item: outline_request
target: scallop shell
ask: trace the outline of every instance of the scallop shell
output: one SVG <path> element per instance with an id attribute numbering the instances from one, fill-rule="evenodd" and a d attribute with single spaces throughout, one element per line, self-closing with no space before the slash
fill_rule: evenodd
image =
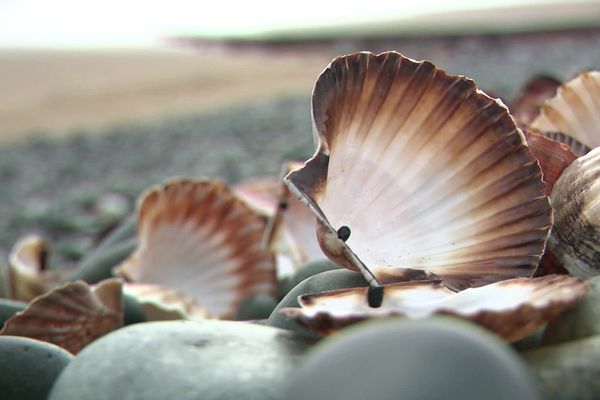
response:
<path id="1" fill-rule="evenodd" d="M 600 212 L 600 148 L 595 148 L 586 155 L 579 158 L 566 168 L 556 183 L 551 195 L 551 200 L 555 213 L 555 222 L 549 242 L 550 248 L 556 255 L 568 271 L 573 275 L 583 278 L 587 278 L 600 274 Z"/>
<path id="2" fill-rule="evenodd" d="M 261 243 L 265 228 L 265 220 L 253 211 L 223 183 L 212 181 L 177 180 L 151 190 L 141 197 L 138 207 L 139 244 L 133 255 L 117 268 L 118 272 L 130 282 L 160 284 L 194 297 L 214 317 L 226 318 L 233 315 L 238 304 L 247 297 L 258 292 L 270 293 L 275 291 L 276 283 L 274 262 L 271 254 L 262 248 Z"/>
<path id="3" fill-rule="evenodd" d="M 543 173 L 543 178 L 546 185 L 545 195 L 550 195 L 556 181 L 560 176 L 565 168 L 573 162 L 578 157 L 568 145 L 552 139 L 546 136 L 536 132 L 525 130 L 524 133 L 529 147 L 539 163 Z"/>
<path id="4" fill-rule="evenodd" d="M 569 136 L 587 146 L 593 148 L 600 145 L 600 71 L 590 71 L 581 74 L 559 87 L 556 95 L 544 103 L 539 115 L 531 124 L 531 128 L 544 132 L 560 132 Z"/>
<path id="5" fill-rule="evenodd" d="M 319 259 L 326 258 L 318 243 L 316 236 L 316 218 L 296 197 L 292 196 L 288 189 L 280 178 L 278 207 L 276 213 L 269 221 L 265 237 L 266 246 L 276 255 L 278 276 L 280 278 L 291 274 L 305 263 Z M 283 165 L 281 174 L 282 178 L 290 172 L 301 167 L 302 163 L 291 161 Z"/>
<path id="6" fill-rule="evenodd" d="M 517 123 L 521 126 L 527 126 L 540 114 L 540 108 L 545 101 L 555 96 L 557 90 L 561 83 L 560 81 L 550 76 L 544 75 L 539 75 L 528 81 L 521 91 L 520 95 L 516 102 L 509 107 Z"/>
<path id="7" fill-rule="evenodd" d="M 361 270 L 371 285 L 410 279 L 440 278 L 459 287 L 480 285 L 512 277 L 531 276 L 542 254 L 552 221 L 552 215 L 538 163 L 527 147 L 524 137 L 500 101 L 489 97 L 477 89 L 473 81 L 461 76 L 451 76 L 427 61 L 417 62 L 394 52 L 377 55 L 358 53 L 335 59 L 319 78 L 313 92 L 313 124 L 317 151 L 304 167 L 289 174 L 285 179 L 292 193 L 300 198 L 318 218 L 318 240 L 325 254 L 338 264 Z"/>
<path id="8" fill-rule="evenodd" d="M 133 283 L 125 283 L 123 290 L 124 293 L 133 297 L 141 304 L 148 321 L 187 319 L 203 319 L 209 316 L 208 311 L 198 303 L 197 299 L 162 285 Z"/>
<path id="9" fill-rule="evenodd" d="M 49 287 L 49 283 L 44 275 L 44 270 L 46 269 L 47 247 L 47 243 L 40 237 L 36 235 L 28 235 L 19 240 L 13 247 L 9 256 L 9 270 L 10 292 L 12 298 L 18 300 L 27 302 L 40 295 L 46 292 Z"/>
<path id="10" fill-rule="evenodd" d="M 247 205 L 259 214 L 267 218 L 272 218 L 275 214 L 277 209 L 278 203 L 280 180 L 275 177 L 262 177 L 240 182 L 232 186 L 233 190 L 241 199 L 245 201 Z"/>
<path id="11" fill-rule="evenodd" d="M 351 324 L 365 320 L 396 316 L 402 316 L 414 319 L 425 318 L 434 315 L 450 315 L 477 323 L 509 341 L 514 341 L 524 337 L 559 315 L 570 307 L 587 293 L 587 285 L 579 279 L 564 275 L 549 275 L 538 278 L 515 278 L 476 288 L 472 288 L 456 293 L 446 287 L 439 281 L 408 282 L 388 285 L 384 285 L 383 301 L 380 307 L 376 308 L 369 307 L 367 300 L 369 288 L 354 288 L 300 296 L 299 301 L 301 308 L 285 308 L 281 310 L 283 314 L 322 334 L 329 334 Z"/>
<path id="12" fill-rule="evenodd" d="M 120 279 L 111 278 L 91 287 L 83 281 L 70 282 L 34 299 L 24 311 L 18 313 L 7 321 L 0 335 L 24 336 L 52 343 L 62 347 L 74 354 L 78 352 L 89 343 L 105 334 L 122 326 L 123 320 L 122 283 Z"/>

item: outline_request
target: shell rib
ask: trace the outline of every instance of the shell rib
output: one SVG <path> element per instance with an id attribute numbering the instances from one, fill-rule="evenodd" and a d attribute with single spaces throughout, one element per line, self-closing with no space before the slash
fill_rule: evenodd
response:
<path id="1" fill-rule="evenodd" d="M 531 124 L 531 128 L 544 132 L 560 132 L 569 136 L 586 146 L 593 148 L 600 145 L 600 71 L 591 71 L 580 74 L 575 78 L 559 87 L 556 95 L 544 103 L 539 115 Z"/>
<path id="2" fill-rule="evenodd" d="M 104 281 L 92 287 L 82 281 L 70 282 L 34 299 L 27 308 L 8 320 L 0 333 L 1 335 L 24 336 L 52 343 L 62 347 L 74 354 L 78 352 L 89 343 L 105 334 L 122 326 L 123 320 L 122 284 L 121 280 L 112 278 Z"/>
<path id="3" fill-rule="evenodd" d="M 402 316 L 414 319 L 423 318 L 434 315 L 450 315 L 477 323 L 496 333 L 509 341 L 514 341 L 524 337 L 566 310 L 587 293 L 587 287 L 585 283 L 573 277 L 562 275 L 550 275 L 538 278 L 517 278 L 503 281 L 477 288 L 472 288 L 456 293 L 445 287 L 438 281 L 407 282 L 396 284 L 384 285 L 383 302 L 379 308 L 370 308 L 367 302 L 367 288 L 355 288 L 300 296 L 299 301 L 301 308 L 284 308 L 281 312 L 285 315 L 322 334 L 329 334 L 354 323 L 366 320 L 395 316 Z"/>
<path id="4" fill-rule="evenodd" d="M 565 169 L 553 188 L 551 200 L 555 213 L 555 221 L 549 243 L 550 248 L 570 273 L 581 278 L 587 278 L 600 274 L 600 200 L 600 148 L 595 148 L 586 155 L 579 158 Z"/>
<path id="5" fill-rule="evenodd" d="M 504 105 L 478 90 L 473 81 L 461 76 L 451 76 L 427 61 L 417 62 L 394 52 L 377 55 L 358 53 L 335 59 L 319 78 L 314 89 L 312 102 L 313 128 L 318 150 L 304 167 L 289 174 L 285 179 L 292 193 L 299 197 L 317 217 L 319 243 L 327 256 L 341 265 L 361 270 L 370 283 L 386 283 L 417 277 L 440 278 L 459 287 L 485 284 L 506 278 L 532 275 L 542 254 L 552 221 L 551 211 L 538 164 Z M 337 231 L 346 225 L 350 234 L 346 241 L 338 237 Z"/>
<path id="6" fill-rule="evenodd" d="M 234 313 L 238 304 L 249 295 L 260 292 L 270 293 L 275 290 L 275 274 L 273 256 L 261 247 L 265 226 L 264 219 L 253 211 L 224 184 L 212 181 L 177 180 L 151 190 L 142 197 L 138 207 L 138 226 L 139 244 L 133 255 L 118 268 L 118 272 L 127 279 L 133 282 L 160 284 L 184 293 L 196 299 L 213 317 L 228 318 Z"/>
<path id="7" fill-rule="evenodd" d="M 266 246 L 276 255 L 279 277 L 284 276 L 298 269 L 302 265 L 310 261 L 325 258 L 316 238 L 316 218 L 296 197 L 292 196 L 287 187 L 280 181 L 278 207 L 273 217 L 269 221 L 265 237 Z M 297 162 L 288 162 L 283 165 L 281 174 L 282 178 L 290 172 L 301 167 L 304 164 Z"/>

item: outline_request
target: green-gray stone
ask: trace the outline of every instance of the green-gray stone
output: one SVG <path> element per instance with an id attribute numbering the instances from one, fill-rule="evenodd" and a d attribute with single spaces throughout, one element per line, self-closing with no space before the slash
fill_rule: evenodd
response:
<path id="1" fill-rule="evenodd" d="M 271 326 L 291 330 L 300 334 L 312 337 L 319 337 L 319 335 L 307 329 L 279 313 L 279 310 L 286 307 L 299 307 L 298 298 L 301 294 L 316 293 L 331 290 L 358 287 L 366 287 L 368 284 L 360 272 L 351 271 L 346 269 L 336 269 L 319 273 L 304 280 L 296 286 L 284 297 L 270 315 L 267 324 Z"/>
<path id="2" fill-rule="evenodd" d="M 589 289 L 588 294 L 571 309 L 550 323 L 548 324 L 543 340 L 543 345 L 552 344 L 575 340 L 593 336 L 600 335 L 600 275 L 587 281 Z"/>
<path id="3" fill-rule="evenodd" d="M 287 331 L 243 322 L 208 320 L 204 321 L 177 321 L 144 323 L 129 326 L 113 332 L 95 341 L 84 349 L 58 379 L 49 398 L 51 400 L 131 400 L 135 399 L 154 400 L 174 399 L 181 400 L 201 399 L 206 400 L 255 400 L 283 399 L 285 381 L 295 370 L 312 341 Z"/>
<path id="4" fill-rule="evenodd" d="M 0 329 L 4 325 L 5 321 L 15 315 L 16 313 L 25 309 L 28 303 L 7 299 L 0 299 Z"/>
<path id="5" fill-rule="evenodd" d="M 530 350 L 539 347 L 542 343 L 542 339 L 544 335 L 545 331 L 545 326 L 541 326 L 543 327 L 537 329 L 526 337 L 519 340 L 510 344 L 516 350 L 520 352 Z"/>
<path id="6" fill-rule="evenodd" d="M 0 336 L 0 399 L 5 400 L 46 400 L 53 384 L 61 372 L 74 357 L 65 350 L 52 344 L 24 337 L 8 336 Z"/>
<path id="7" fill-rule="evenodd" d="M 416 399 L 505 400 L 539 400 L 540 396 L 527 368 L 512 349 L 493 335 L 474 325 L 456 319 L 439 317 L 421 320 L 389 319 L 362 323 L 343 330 L 336 336 L 322 340 L 306 356 L 306 361 L 295 374 L 288 389 L 287 400 L 327 399 L 344 400 L 376 399 L 381 400 Z"/>
<path id="8" fill-rule="evenodd" d="M 322 259 L 306 263 L 299 268 L 293 275 L 286 279 L 282 280 L 279 286 L 280 297 L 283 298 L 287 293 L 301 282 L 309 277 L 322 272 L 343 268 L 328 259 Z"/>
<path id="9" fill-rule="evenodd" d="M 524 359 L 534 373 L 544 400 L 594 400 L 600 398 L 600 335 L 587 338 L 540 348 L 522 353 Z"/>
<path id="10" fill-rule="evenodd" d="M 273 297 L 263 293 L 259 293 L 249 297 L 240 304 L 237 311 L 234 319 L 242 321 L 247 320 L 256 320 L 268 318 L 277 305 L 277 301 Z"/>
<path id="11" fill-rule="evenodd" d="M 138 240 L 134 237 L 122 242 L 117 243 L 111 246 L 94 251 L 80 263 L 76 269 L 70 273 L 68 279 L 69 281 L 78 280 L 83 280 L 89 283 L 96 283 L 104 279 L 113 277 L 113 269 L 129 256 L 135 250 Z"/>

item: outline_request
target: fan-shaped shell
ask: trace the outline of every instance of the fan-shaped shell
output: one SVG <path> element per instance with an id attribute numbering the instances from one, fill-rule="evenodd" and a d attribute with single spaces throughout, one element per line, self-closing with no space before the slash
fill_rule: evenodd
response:
<path id="1" fill-rule="evenodd" d="M 92 288 L 83 281 L 70 282 L 34 299 L 27 308 L 8 320 L 0 333 L 1 335 L 24 336 L 44 341 L 58 345 L 75 354 L 92 341 L 115 329 L 119 328 L 123 323 L 122 281 L 114 278 L 103 281 Z"/>
<path id="2" fill-rule="evenodd" d="M 460 287 L 483 284 L 511 277 L 531 276 L 542 254 L 551 224 L 551 211 L 538 164 L 504 105 L 478 90 L 473 81 L 461 76 L 450 76 L 427 61 L 417 62 L 394 52 L 377 55 L 358 53 L 335 59 L 319 78 L 313 92 L 313 126 L 317 148 L 315 155 L 300 169 L 289 174 L 285 179 L 292 193 L 299 197 L 317 217 L 319 242 L 326 255 L 340 264 L 361 270 L 371 283 L 387 283 L 413 277 L 439 277 Z"/>
<path id="3" fill-rule="evenodd" d="M 556 183 L 552 192 L 551 200 L 555 213 L 555 221 L 549 243 L 552 250 L 570 273 L 581 278 L 587 278 L 600 274 L 600 200 L 600 148 L 595 148 L 586 155 L 579 158 L 563 171 L 563 173 Z"/>
<path id="4" fill-rule="evenodd" d="M 265 220 L 253 211 L 224 184 L 212 181 L 177 180 L 151 190 L 141 197 L 138 208 L 138 246 L 134 254 L 118 268 L 118 272 L 127 279 L 134 282 L 161 284 L 193 297 L 214 316 L 225 318 L 231 316 L 240 302 L 251 294 L 262 292 L 272 293 L 275 289 L 275 274 L 273 256 L 261 247 L 265 226 Z"/>
<path id="5" fill-rule="evenodd" d="M 531 128 L 544 132 L 560 132 L 569 136 L 591 148 L 600 146 L 600 71 L 590 71 L 581 74 L 559 87 L 555 96 L 544 103 L 539 115 L 531 124 Z"/>
<path id="6" fill-rule="evenodd" d="M 144 310 L 147 321 L 184 319 L 188 318 L 199 319 L 203 319 L 209 316 L 208 311 L 198 303 L 196 299 L 184 293 L 172 289 L 162 285 L 135 283 L 125 283 L 123 290 L 124 293 L 133 297 L 139 302 Z"/>
<path id="7" fill-rule="evenodd" d="M 316 218 L 294 195 L 293 197 L 280 178 L 278 206 L 276 213 L 269 221 L 265 237 L 266 245 L 276 256 L 278 273 L 280 277 L 291 274 L 305 263 L 325 257 L 317 241 L 316 234 Z M 296 169 L 300 168 L 304 164 L 297 162 L 286 162 L 282 168 L 281 178 Z"/>
<path id="8" fill-rule="evenodd" d="M 47 280 L 44 276 L 43 272 L 46 268 L 47 244 L 43 239 L 36 235 L 28 235 L 19 240 L 13 247 L 9 256 L 9 267 L 10 287 L 11 297 L 15 299 L 28 302 L 37 296 L 45 293 L 49 286 Z"/>
<path id="9" fill-rule="evenodd" d="M 383 303 L 377 308 L 370 308 L 367 301 L 368 288 L 355 288 L 300 296 L 299 301 L 301 308 L 288 308 L 281 310 L 284 314 L 321 333 L 328 334 L 356 322 L 372 319 L 394 316 L 403 316 L 414 319 L 424 318 L 433 315 L 451 315 L 477 323 L 487 328 L 510 341 L 519 340 L 554 318 L 567 309 L 586 294 L 587 288 L 585 283 L 573 277 L 562 275 L 550 275 L 538 278 L 515 278 L 476 288 L 472 288 L 456 293 L 445 287 L 438 281 L 407 282 L 396 284 L 384 285 Z"/>

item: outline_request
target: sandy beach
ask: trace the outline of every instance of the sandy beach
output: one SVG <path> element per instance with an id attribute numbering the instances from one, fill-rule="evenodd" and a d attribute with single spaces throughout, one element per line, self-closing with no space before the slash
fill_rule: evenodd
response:
<path id="1" fill-rule="evenodd" d="M 216 109 L 246 101 L 269 101 L 281 95 L 298 94 L 309 94 L 315 78 L 330 59 L 327 55 L 288 54 L 275 56 L 258 52 L 239 52 L 154 49 L 134 49 L 102 51 L 26 51 L 6 50 L 0 52 L 0 143 L 7 143 L 39 132 L 64 136 L 81 127 L 102 127 L 122 123 L 158 120 L 182 113 L 194 113 Z"/>

